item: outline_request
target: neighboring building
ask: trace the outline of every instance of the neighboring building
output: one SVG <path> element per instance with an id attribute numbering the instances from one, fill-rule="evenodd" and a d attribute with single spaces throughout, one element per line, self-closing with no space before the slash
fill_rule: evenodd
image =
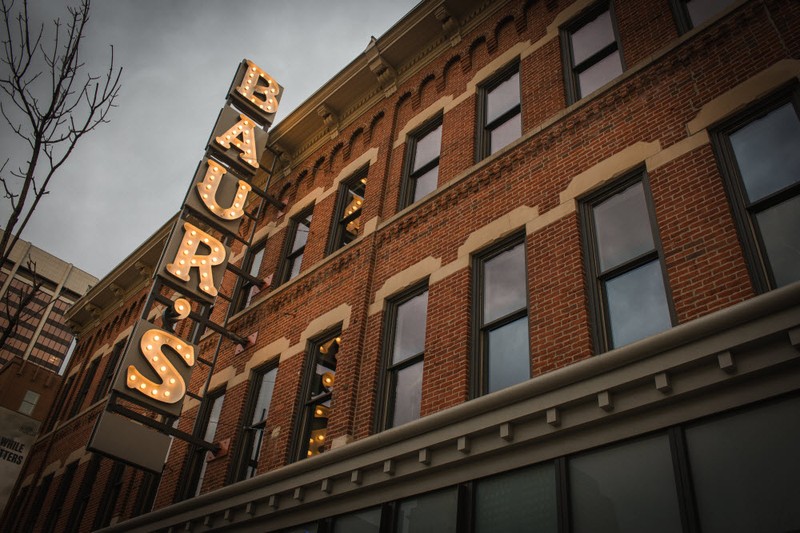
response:
<path id="1" fill-rule="evenodd" d="M 9 333 L 0 345 L 0 366 L 16 357 L 43 367 L 53 372 L 59 373 L 74 348 L 74 337 L 64 318 L 66 311 L 97 282 L 97 278 L 20 239 L 11 252 L 9 260 L 0 270 L 0 334 L 11 326 Z"/>
<path id="2" fill-rule="evenodd" d="M 4 510 L 16 481 L 40 428 L 54 401 L 62 379 L 57 373 L 34 364 L 28 364 L 19 357 L 15 357 L 4 364 L 0 370 L 0 514 Z"/>
<path id="3" fill-rule="evenodd" d="M 287 206 L 267 209 L 240 230 L 249 247 L 237 247 L 230 262 L 266 282 L 262 287 L 227 276 L 213 318 L 252 342 L 241 346 L 182 321 L 177 335 L 199 342 L 201 357 L 216 362 L 204 400 L 186 399 L 177 426 L 219 446 L 215 455 L 176 439 L 160 477 L 85 451 L 95 420 L 103 409 L 121 348 L 145 306 L 151 277 L 172 223 L 166 225 L 88 293 L 68 314 L 80 339 L 53 412 L 33 449 L 1 528 L 6 531 L 198 531 L 469 532 L 504 531 L 790 531 L 800 529 L 800 460 L 800 241 L 800 4 L 791 0 L 704 2 L 699 0 L 531 1 L 424 0 L 269 133 L 271 146 L 284 154 L 267 190 Z M 200 395 L 208 373 L 198 367 L 189 388 Z M 158 306 L 146 318 L 159 322 Z"/>

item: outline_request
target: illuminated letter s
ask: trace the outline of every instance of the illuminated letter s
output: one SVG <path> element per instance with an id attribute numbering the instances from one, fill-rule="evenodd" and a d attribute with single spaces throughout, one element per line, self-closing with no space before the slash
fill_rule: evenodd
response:
<path id="1" fill-rule="evenodd" d="M 157 329 L 149 329 L 142 337 L 140 343 L 141 352 L 149 364 L 161 379 L 161 384 L 157 383 L 145 377 L 132 365 L 128 366 L 126 383 L 129 388 L 137 390 L 141 393 L 157 401 L 170 404 L 178 402 L 185 396 L 186 386 L 183 378 L 162 350 L 163 346 L 167 345 L 177 352 L 183 362 L 190 367 L 194 365 L 195 359 L 193 346 L 187 344 L 181 339 L 167 332 Z"/>

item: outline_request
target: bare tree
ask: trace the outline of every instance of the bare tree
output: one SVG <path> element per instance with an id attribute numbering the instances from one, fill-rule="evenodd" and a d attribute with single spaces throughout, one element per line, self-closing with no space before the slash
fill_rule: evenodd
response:
<path id="1" fill-rule="evenodd" d="M 68 8 L 69 17 L 65 23 L 58 19 L 53 21 L 53 35 L 46 35 L 44 24 L 35 25 L 30 22 L 27 0 L 23 0 L 20 9 L 14 9 L 14 0 L 1 0 L 4 20 L 0 60 L 0 112 L 12 131 L 27 145 L 26 149 L 7 156 L 0 168 L 0 177 L 5 201 L 10 203 L 11 211 L 0 238 L 0 265 L 4 264 L 40 201 L 47 193 L 51 179 L 71 154 L 79 140 L 86 134 L 107 121 L 107 117 L 119 94 L 121 69 L 114 66 L 113 46 L 108 67 L 102 75 L 87 74 L 79 51 L 89 17 L 90 0 L 81 0 L 79 6 Z"/>

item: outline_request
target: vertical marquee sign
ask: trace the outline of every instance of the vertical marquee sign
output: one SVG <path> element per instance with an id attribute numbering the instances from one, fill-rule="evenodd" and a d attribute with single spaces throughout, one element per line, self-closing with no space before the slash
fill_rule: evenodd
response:
<path id="1" fill-rule="evenodd" d="M 230 249 L 227 243 L 237 237 L 249 195 L 254 192 L 271 201 L 253 182 L 267 144 L 267 130 L 273 122 L 283 90 L 267 73 L 249 60 L 242 60 L 228 94 L 226 105 L 221 111 L 187 195 L 180 216 L 167 240 L 144 311 L 129 337 L 114 378 L 111 397 L 96 424 L 88 446 L 91 450 L 155 472 L 162 470 L 172 435 L 202 447 L 212 447 L 195 436 L 180 432 L 165 422 L 180 416 L 184 398 L 190 394 L 187 389 L 193 367 L 199 359 L 196 346 L 175 334 L 168 322 L 192 318 L 233 339 L 238 337 L 191 311 L 193 302 L 197 308 L 210 309 L 217 298 L 226 268 L 243 278 L 249 275 L 228 264 Z M 177 295 L 160 327 L 147 319 L 154 301 L 164 302 L 166 298 L 160 294 L 162 285 Z"/>

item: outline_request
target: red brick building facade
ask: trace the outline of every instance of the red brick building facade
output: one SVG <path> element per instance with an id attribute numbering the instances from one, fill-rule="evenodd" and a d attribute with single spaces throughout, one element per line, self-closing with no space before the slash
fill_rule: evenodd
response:
<path id="1" fill-rule="evenodd" d="M 228 273 L 221 293 L 232 296 L 234 311 L 221 299 L 212 316 L 252 342 L 244 347 L 207 332 L 199 339 L 202 354 L 219 354 L 204 402 L 187 398 L 177 427 L 220 445 L 215 456 L 175 439 L 161 478 L 86 452 L 85 446 L 108 389 L 116 354 L 140 311 L 167 229 L 161 230 L 88 294 L 69 315 L 81 337 L 46 433 L 39 438 L 16 491 L 15 514 L 4 516 L 9 530 L 207 531 L 517 531 L 530 524 L 549 531 L 782 531 L 800 527 L 796 509 L 798 422 L 800 276 L 797 233 L 800 191 L 800 4 L 786 0 L 740 1 L 706 11 L 699 0 L 583 1 L 423 2 L 269 133 L 271 147 L 283 154 L 268 189 L 286 208 L 269 207 L 241 230 L 252 246 L 235 250 L 231 261 L 265 282 L 260 290 Z M 189 389 L 201 390 L 207 376 L 198 367 Z M 193 330 L 187 322 L 177 332 L 187 338 Z"/>

